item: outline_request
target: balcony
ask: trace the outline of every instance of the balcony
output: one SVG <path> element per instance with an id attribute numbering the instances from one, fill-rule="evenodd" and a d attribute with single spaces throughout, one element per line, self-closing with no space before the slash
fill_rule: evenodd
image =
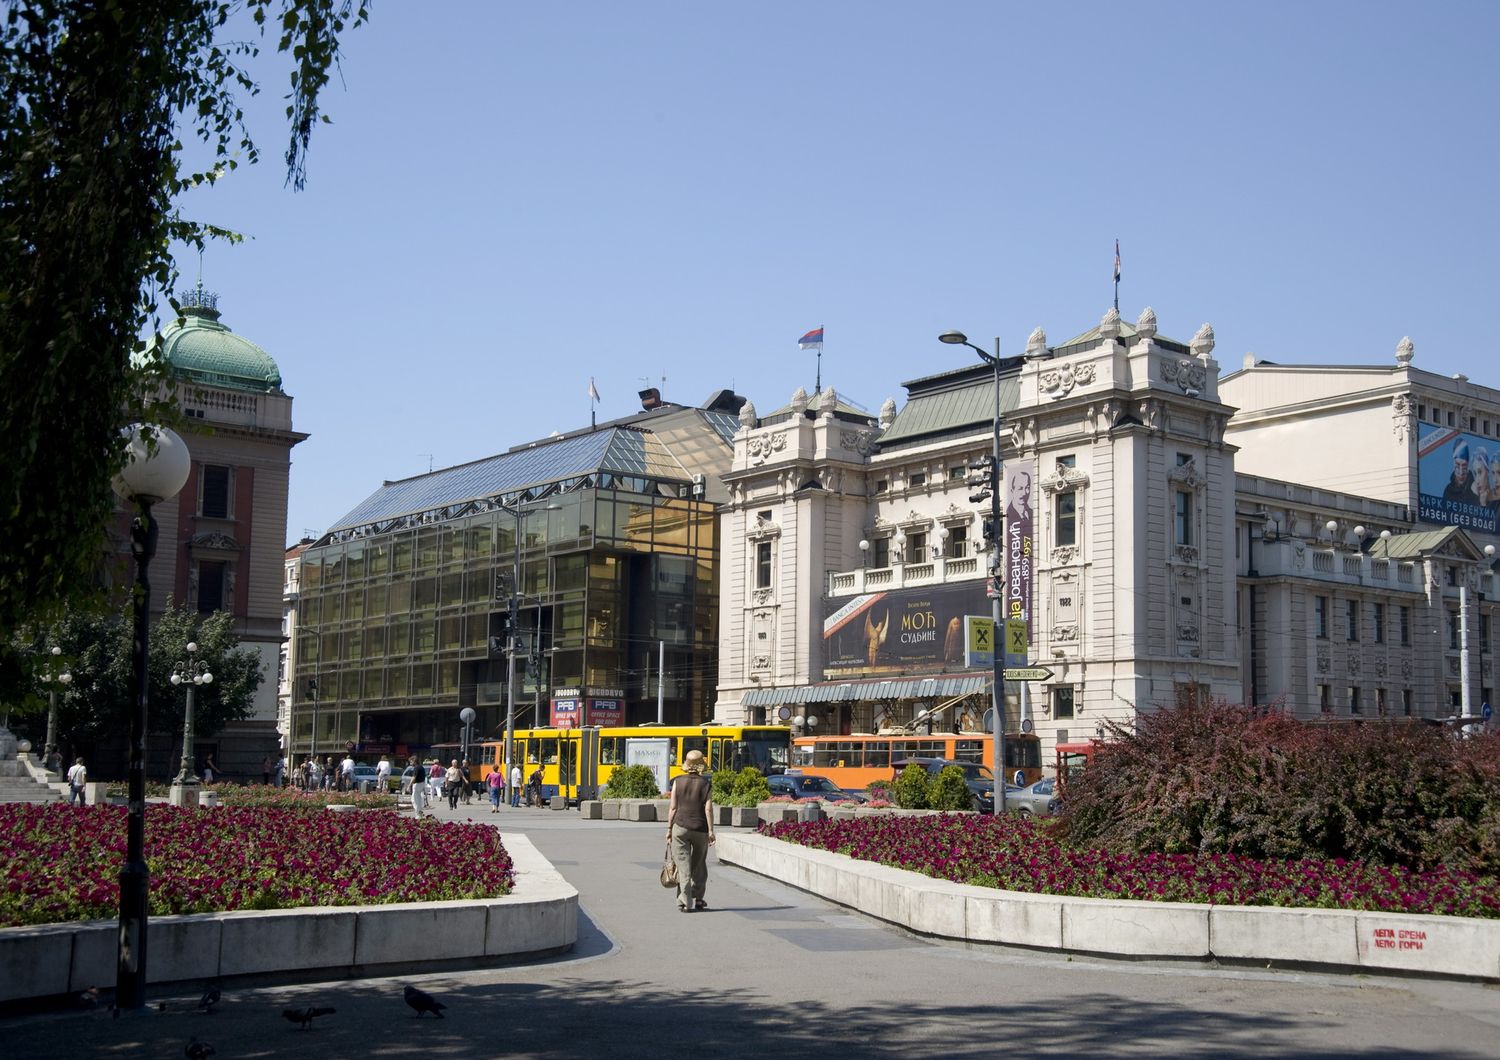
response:
<path id="1" fill-rule="evenodd" d="M 873 591 L 881 592 L 912 587 L 932 586 L 974 580 L 985 572 L 980 557 L 969 556 L 960 558 L 941 557 L 935 560 L 912 563 L 898 563 L 888 567 L 828 572 L 826 595 L 833 598 L 861 595 Z"/>

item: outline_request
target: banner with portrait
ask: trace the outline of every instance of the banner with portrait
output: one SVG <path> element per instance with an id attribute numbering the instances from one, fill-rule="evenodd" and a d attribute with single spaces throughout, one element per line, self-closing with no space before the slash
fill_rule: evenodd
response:
<path id="1" fill-rule="evenodd" d="M 1005 512 L 1002 557 L 1004 583 L 1002 601 L 1002 617 L 1008 623 L 1025 623 L 1027 645 L 1030 641 L 1034 561 L 1034 462 L 1027 460 L 1018 460 L 1005 463 Z M 1028 666 L 1027 653 L 1012 650 L 1011 638 L 1006 637 L 1006 666 Z"/>
<path id="2" fill-rule="evenodd" d="M 1500 470 L 1494 466 L 1500 462 L 1500 442 L 1449 428 L 1423 424 L 1419 427 L 1417 465 L 1420 521 L 1460 527 L 1486 533 L 1497 533 L 1497 518 L 1500 514 Z"/>

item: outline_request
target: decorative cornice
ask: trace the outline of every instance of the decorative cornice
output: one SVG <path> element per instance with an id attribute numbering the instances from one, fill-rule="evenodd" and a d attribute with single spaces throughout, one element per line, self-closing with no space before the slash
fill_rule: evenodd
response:
<path id="1" fill-rule="evenodd" d="M 1075 467 L 1069 467 L 1062 465 L 1057 465 L 1053 474 L 1041 480 L 1039 484 L 1045 493 L 1054 493 L 1085 488 L 1090 484 L 1090 477 L 1088 473 Z"/>

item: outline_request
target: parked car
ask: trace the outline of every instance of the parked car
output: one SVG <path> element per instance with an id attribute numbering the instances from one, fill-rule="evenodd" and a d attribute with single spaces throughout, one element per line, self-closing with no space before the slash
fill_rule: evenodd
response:
<path id="1" fill-rule="evenodd" d="M 772 796 L 787 796 L 797 800 L 814 799 L 830 802 L 844 802 L 863 803 L 865 798 L 840 788 L 826 777 L 805 775 L 793 772 L 766 777 Z"/>
<path id="2" fill-rule="evenodd" d="M 353 778 L 355 791 L 361 790 L 367 782 L 370 790 L 379 791 L 377 768 L 371 764 L 357 763 L 354 768 Z"/>
<path id="3" fill-rule="evenodd" d="M 963 771 L 966 784 L 974 798 L 973 808 L 983 813 L 992 813 L 994 809 L 994 775 L 989 766 L 977 763 L 940 758 L 913 757 L 899 759 L 893 762 L 893 778 L 898 777 L 907 766 L 915 764 L 921 766 L 932 776 L 938 775 L 946 767 L 955 766 Z M 1007 783 L 1006 788 L 1007 798 L 1020 789 Z"/>
<path id="4" fill-rule="evenodd" d="M 1059 803 L 1055 778 L 1043 778 L 1026 787 L 1013 790 L 1008 787 L 1006 797 L 1006 808 L 1023 816 L 1050 816 L 1057 812 Z"/>

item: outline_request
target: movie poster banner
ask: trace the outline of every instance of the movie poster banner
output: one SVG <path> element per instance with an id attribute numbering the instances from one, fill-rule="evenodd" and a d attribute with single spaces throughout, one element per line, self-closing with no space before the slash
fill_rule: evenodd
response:
<path id="1" fill-rule="evenodd" d="M 1500 485 L 1494 465 L 1500 458 L 1500 442 L 1448 428 L 1420 424 L 1418 436 L 1418 465 L 1419 519 L 1424 522 L 1456 526 L 1488 533 L 1497 533 L 1497 518 L 1500 514 Z"/>
<path id="2" fill-rule="evenodd" d="M 828 600 L 824 628 L 825 674 L 829 678 L 856 675 L 932 672 L 963 669 L 965 644 L 964 617 L 970 615 L 989 616 L 991 609 L 982 580 L 963 584 L 878 593 Z"/>
<path id="3" fill-rule="evenodd" d="M 1034 466 L 1033 461 L 1008 461 L 1004 467 L 1006 502 L 1003 557 L 1004 586 L 1002 600 L 1002 617 L 1008 623 L 1025 623 L 1026 641 L 1029 647 L 1033 588 L 1034 546 L 1033 498 Z M 1028 650 L 1016 651 L 1007 636 L 1006 666 L 1029 666 Z"/>

